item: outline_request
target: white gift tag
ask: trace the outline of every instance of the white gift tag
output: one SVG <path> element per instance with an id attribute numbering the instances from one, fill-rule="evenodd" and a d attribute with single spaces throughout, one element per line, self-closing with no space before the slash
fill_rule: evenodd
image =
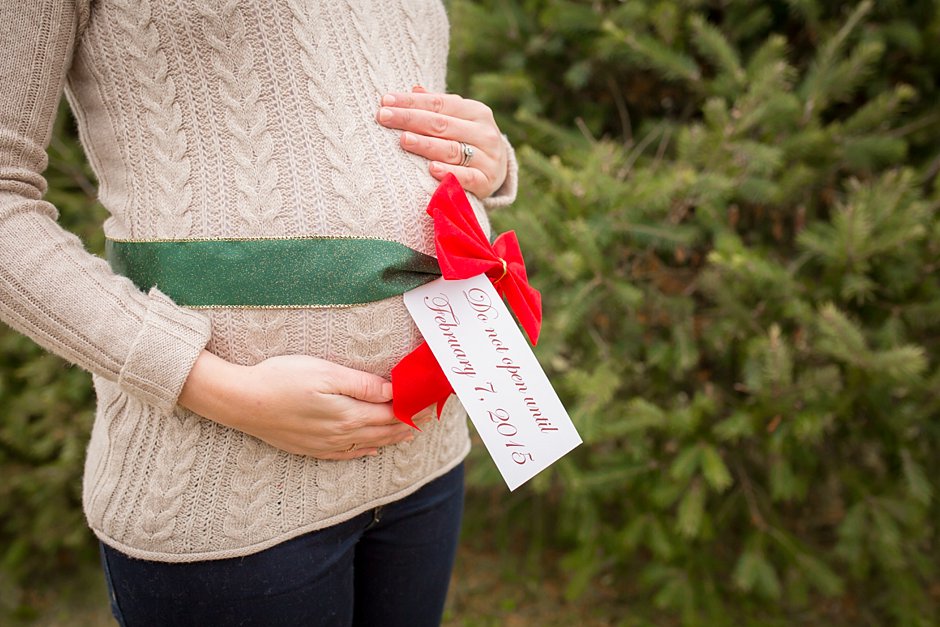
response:
<path id="1" fill-rule="evenodd" d="M 510 312 L 484 274 L 469 279 L 452 281 L 438 279 L 405 293 L 404 302 L 459 398 L 507 484 L 512 491 L 583 442 Z"/>

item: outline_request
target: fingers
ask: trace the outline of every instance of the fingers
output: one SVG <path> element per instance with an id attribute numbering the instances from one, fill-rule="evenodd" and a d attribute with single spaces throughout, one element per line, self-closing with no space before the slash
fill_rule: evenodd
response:
<path id="1" fill-rule="evenodd" d="M 412 428 L 398 421 L 396 425 L 374 426 L 361 428 L 351 432 L 345 437 L 351 442 L 340 449 L 323 452 L 314 456 L 321 459 L 340 460 L 377 455 L 380 448 L 414 440 L 415 434 Z"/>
<path id="2" fill-rule="evenodd" d="M 494 120 L 492 111 L 488 106 L 478 101 L 464 98 L 455 94 L 429 93 L 420 88 L 415 87 L 422 90 L 409 93 L 392 93 L 384 95 L 381 100 L 382 106 L 409 109 L 418 109 L 472 121 L 491 122 Z"/>
<path id="3" fill-rule="evenodd" d="M 378 454 L 380 448 L 412 441 L 418 434 L 409 426 L 393 418 L 393 422 L 386 424 L 370 424 L 374 417 L 358 417 L 360 418 L 336 420 L 332 434 L 325 436 L 308 433 L 301 427 L 299 432 L 289 440 L 289 444 L 273 444 L 291 453 L 310 456 L 326 460 L 349 460 Z M 416 424 L 424 424 L 433 418 L 434 411 L 423 411 L 414 417 Z M 372 407 L 377 405 L 357 402 L 361 408 Z"/>
<path id="4" fill-rule="evenodd" d="M 413 422 L 419 426 L 423 425 L 427 423 L 436 417 L 436 405 L 432 405 L 413 416 Z"/>
<path id="5" fill-rule="evenodd" d="M 235 418 L 228 416 L 223 424 L 258 438 L 273 446 L 289 453 L 333 460 L 347 460 L 378 454 L 379 448 L 400 443 L 419 434 L 415 430 L 395 418 L 390 400 L 392 396 L 391 384 L 383 378 L 308 356 L 278 356 L 264 361 L 250 368 L 251 395 L 246 396 L 253 411 L 238 411 Z"/>
<path id="6" fill-rule="evenodd" d="M 392 399 L 392 384 L 381 377 L 365 372 L 344 367 L 336 364 L 332 364 L 333 368 L 325 377 L 327 389 L 322 390 L 326 393 L 339 394 L 370 403 L 386 403 Z"/>
<path id="7" fill-rule="evenodd" d="M 355 443 L 355 449 L 376 449 L 406 441 L 412 441 L 417 434 L 413 428 L 393 417 L 357 416 L 337 422 L 336 434 L 323 442 L 329 448 L 331 453 L 351 453 L 345 449 Z M 416 424 L 423 425 L 436 416 L 434 405 L 414 415 L 413 419 Z M 357 402 L 358 409 L 363 410 L 376 407 Z"/>
<path id="8" fill-rule="evenodd" d="M 463 167 L 437 161 L 432 161 L 429 165 L 429 170 L 432 176 L 438 180 L 443 180 L 447 173 L 454 174 L 461 186 L 466 190 L 481 198 L 488 196 L 495 185 L 482 170 L 474 167 Z"/>
<path id="9" fill-rule="evenodd" d="M 349 460 L 358 458 L 378 455 L 378 450 L 375 448 L 360 448 L 358 447 L 350 451 L 331 452 L 325 452 L 314 455 L 316 458 L 325 460 L 338 461 Z"/>
<path id="10" fill-rule="evenodd" d="M 382 97 L 382 105 L 376 115 L 377 121 L 385 127 L 402 130 L 400 142 L 403 149 L 428 159 L 432 176 L 441 181 L 449 171 L 455 175 L 463 188 L 481 198 L 486 198 L 499 188 L 506 176 L 506 161 L 508 157 L 502 136 L 489 108 L 482 103 L 453 94 L 429 93 L 416 85 L 411 93 L 390 93 Z M 472 147 L 474 152 L 469 162 L 464 163 L 461 142 Z"/>
<path id="11" fill-rule="evenodd" d="M 402 148 L 415 154 L 422 156 L 431 161 L 438 161 L 454 165 L 460 165 L 464 158 L 463 145 L 459 141 L 426 136 L 406 131 L 402 135 L 400 141 Z M 470 164 L 467 164 L 482 170 L 492 169 L 491 165 L 492 159 L 484 152 L 477 149 L 471 145 L 474 149 Z"/>
<path id="12" fill-rule="evenodd" d="M 363 428 L 354 432 L 351 436 L 358 447 L 367 447 L 376 448 L 396 444 L 403 441 L 412 441 L 415 436 L 414 430 L 409 426 L 400 422 L 396 425 L 392 425 Z"/>
<path id="13" fill-rule="evenodd" d="M 501 137 L 495 127 L 476 121 L 440 113 L 419 109 L 400 108 L 383 106 L 378 110 L 377 121 L 385 127 L 407 131 L 411 131 L 420 135 L 467 142 L 486 151 L 495 151 L 501 142 Z"/>

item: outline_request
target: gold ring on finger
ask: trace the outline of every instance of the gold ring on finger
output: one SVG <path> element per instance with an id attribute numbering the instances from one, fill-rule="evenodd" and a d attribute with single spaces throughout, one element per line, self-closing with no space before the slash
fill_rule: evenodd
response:
<path id="1" fill-rule="evenodd" d="M 353 451 L 357 448 L 357 443 L 353 442 L 348 448 L 343 450 L 342 452 L 345 453 L 349 453 Z"/>
<path id="2" fill-rule="evenodd" d="M 474 155 L 474 148 L 464 142 L 459 142 L 460 147 L 462 152 L 462 159 L 458 166 L 464 167 L 468 167 Z"/>

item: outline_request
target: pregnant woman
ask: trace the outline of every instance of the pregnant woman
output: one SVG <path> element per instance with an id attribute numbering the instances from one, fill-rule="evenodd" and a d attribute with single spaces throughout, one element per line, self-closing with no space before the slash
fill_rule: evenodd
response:
<path id="1" fill-rule="evenodd" d="M 516 163 L 487 106 L 445 92 L 448 20 L 441 0 L 19 0 L 0 5 L 0 319 L 93 374 L 99 402 L 83 478 L 83 510 L 100 543 L 115 618 L 123 625 L 429 625 L 439 624 L 456 546 L 463 496 L 462 461 L 470 447 L 464 413 L 452 396 L 440 421 L 419 418 L 423 431 L 414 431 L 392 417 L 390 368 L 421 341 L 398 295 L 355 304 L 288 292 L 312 276 L 328 287 L 360 288 L 349 283 L 370 252 L 351 254 L 347 242 L 401 245 L 418 254 L 434 254 L 431 222 L 424 209 L 439 180 L 452 172 L 467 192 L 483 229 L 489 230 L 485 210 L 514 200 Z M 172 275 L 157 256 L 140 255 L 158 245 L 170 261 L 183 246 L 214 244 L 294 246 L 327 241 L 333 253 L 314 252 L 315 263 L 277 255 L 282 272 L 274 280 L 291 301 L 254 307 L 211 302 L 195 308 L 174 301 L 167 288 L 196 285 L 185 269 Z M 104 225 L 114 256 L 109 263 L 86 252 L 79 240 L 56 225 L 56 209 L 44 200 L 46 153 L 53 120 L 63 90 L 70 103 L 109 218 Z M 190 266 L 239 297 L 267 288 L 250 267 L 233 270 L 222 253 Z M 155 285 L 131 281 L 141 267 L 167 277 Z"/>

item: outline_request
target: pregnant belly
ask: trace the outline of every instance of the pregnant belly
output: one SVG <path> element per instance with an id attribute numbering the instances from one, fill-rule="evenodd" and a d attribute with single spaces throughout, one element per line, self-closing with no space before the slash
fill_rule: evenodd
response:
<path id="1" fill-rule="evenodd" d="M 252 365 L 273 356 L 295 354 L 315 356 L 352 368 L 388 377 L 393 366 L 420 342 L 420 336 L 399 296 L 365 305 L 334 309 L 275 310 L 207 310 L 212 323 L 212 335 L 208 350 L 229 361 L 243 365 Z"/>

